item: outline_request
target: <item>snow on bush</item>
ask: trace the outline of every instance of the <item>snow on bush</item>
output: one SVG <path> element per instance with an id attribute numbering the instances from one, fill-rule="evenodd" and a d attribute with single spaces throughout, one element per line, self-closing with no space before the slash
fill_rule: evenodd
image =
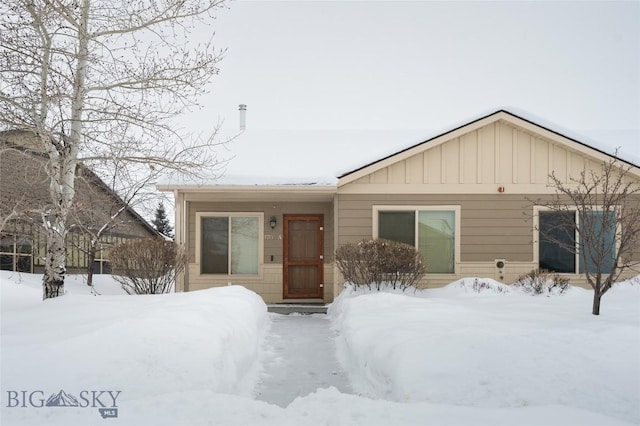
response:
<path id="1" fill-rule="evenodd" d="M 557 274 L 542 270 L 533 270 L 530 272 L 520 277 L 513 285 L 513 286 L 526 293 L 533 295 L 544 295 L 548 296 L 564 294 L 569 288 L 569 280 Z"/>
<path id="2" fill-rule="evenodd" d="M 484 278 L 472 277 L 470 278 L 464 278 L 456 281 L 446 286 L 444 292 L 451 294 L 461 293 L 472 294 L 481 294 L 485 295 L 490 294 L 507 294 L 511 292 L 511 290 L 509 286 L 489 278 Z"/>
<path id="3" fill-rule="evenodd" d="M 613 288 L 634 287 L 640 289 L 640 275 L 639 275 L 632 278 L 615 284 Z"/>

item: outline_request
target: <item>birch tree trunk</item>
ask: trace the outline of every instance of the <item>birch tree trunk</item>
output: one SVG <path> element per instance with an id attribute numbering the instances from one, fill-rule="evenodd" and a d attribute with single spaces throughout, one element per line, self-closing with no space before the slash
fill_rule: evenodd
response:
<path id="1" fill-rule="evenodd" d="M 58 297 L 64 293 L 64 278 L 66 271 L 66 253 L 67 219 L 71 210 L 75 192 L 75 179 L 80 142 L 81 142 L 84 101 L 86 94 L 85 84 L 87 68 L 89 40 L 87 32 L 90 0 L 82 0 L 79 24 L 77 28 L 77 37 L 78 49 L 75 60 L 76 66 L 72 89 L 70 128 L 68 140 L 63 140 L 62 146 L 51 145 L 49 152 L 51 181 L 50 186 L 50 193 L 52 201 L 52 210 L 50 219 L 46 225 L 47 249 L 47 258 L 45 264 L 45 272 L 43 278 L 43 299 Z"/>
<path id="2" fill-rule="evenodd" d="M 124 164 L 123 175 L 140 177 L 140 183 L 163 174 L 182 173 L 197 179 L 205 174 L 212 178 L 221 167 L 217 157 L 217 127 L 208 135 L 192 135 L 180 129 L 175 118 L 181 114 L 199 106 L 199 98 L 218 71 L 217 64 L 223 54 L 214 49 L 209 40 L 197 42 L 198 35 L 205 34 L 210 39 L 213 32 L 208 27 L 214 11 L 224 6 L 224 0 L 179 0 L 114 2 L 110 0 L 3 0 L 0 5 L 0 129 L 30 131 L 38 141 L 37 151 L 48 156 L 49 197 L 39 209 L 46 238 L 45 274 L 43 280 L 43 299 L 63 295 L 66 269 L 66 237 L 71 228 L 70 215 L 74 209 L 76 170 L 80 163 L 93 170 L 104 180 L 102 172 L 113 173 L 113 162 Z M 199 24 L 201 33 L 192 32 Z"/>

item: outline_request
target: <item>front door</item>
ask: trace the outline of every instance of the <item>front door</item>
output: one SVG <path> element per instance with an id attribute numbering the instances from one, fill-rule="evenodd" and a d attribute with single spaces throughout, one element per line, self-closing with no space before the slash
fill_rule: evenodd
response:
<path id="1" fill-rule="evenodd" d="M 284 280 L 283 298 L 323 298 L 323 272 L 324 260 L 323 233 L 324 229 L 323 220 L 323 215 L 284 215 L 283 219 L 284 223 Z"/>

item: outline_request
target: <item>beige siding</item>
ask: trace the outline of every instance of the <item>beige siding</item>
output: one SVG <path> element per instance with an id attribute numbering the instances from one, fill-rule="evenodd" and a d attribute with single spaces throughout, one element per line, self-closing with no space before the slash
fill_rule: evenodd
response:
<path id="1" fill-rule="evenodd" d="M 564 183 L 568 183 L 571 177 L 578 177 L 587 164 L 599 168 L 599 160 L 590 159 L 585 153 L 553 140 L 544 138 L 527 130 L 501 120 L 492 123 L 437 144 L 425 143 L 422 151 L 392 163 L 354 181 L 340 187 L 339 193 L 435 193 L 496 193 L 502 185 L 508 193 L 548 193 L 549 174 L 554 173 Z"/>
<path id="2" fill-rule="evenodd" d="M 477 183 L 494 183 L 495 179 L 495 170 L 496 166 L 495 159 L 496 155 L 495 146 L 495 125 L 491 124 L 480 129 L 473 133 L 477 133 L 478 147 L 478 160 L 479 174 Z"/>
<path id="3" fill-rule="evenodd" d="M 424 173 L 425 179 L 424 183 L 429 184 L 438 184 L 442 183 L 441 180 L 442 157 L 441 152 L 441 146 L 437 146 L 424 152 Z"/>
<path id="4" fill-rule="evenodd" d="M 460 148 L 459 139 L 457 138 L 450 141 L 442 146 L 442 170 L 441 183 L 459 183 L 460 169 Z"/>
<path id="5" fill-rule="evenodd" d="M 449 195 L 427 194 L 399 195 L 357 195 L 347 194 L 338 196 L 337 223 L 338 245 L 373 238 L 373 206 L 399 205 L 404 206 L 422 206 L 459 205 L 461 209 L 460 257 L 457 261 L 458 275 L 427 275 L 423 283 L 426 287 L 438 287 L 464 277 L 484 277 L 491 278 L 507 283 L 512 283 L 520 276 L 538 267 L 535 253 L 533 216 L 534 212 L 533 202 L 524 195 Z M 584 276 L 571 274 L 567 275 L 573 285 L 588 287 Z M 504 259 L 506 263 L 501 275 L 495 265 L 497 259 Z M 640 248 L 631 256 L 640 264 Z M 631 270 L 622 278 L 629 278 L 637 274 Z M 336 289 L 343 279 L 337 274 Z M 548 199 L 549 196 L 541 196 L 534 199 Z"/>
<path id="6" fill-rule="evenodd" d="M 424 183 L 425 175 L 425 169 L 423 166 L 424 158 L 424 154 L 418 154 L 413 156 L 406 160 L 406 182 L 412 184 L 420 184 Z"/>
<path id="7" fill-rule="evenodd" d="M 283 214 L 324 214 L 324 245 L 325 267 L 324 300 L 329 301 L 333 300 L 333 255 L 334 251 L 333 236 L 333 207 L 331 203 L 311 202 L 296 203 L 286 202 L 188 202 L 188 212 L 186 216 L 188 220 L 187 233 L 189 265 L 188 276 L 188 291 L 232 284 L 240 284 L 258 293 L 269 303 L 283 302 L 283 273 L 282 269 L 283 255 Z M 259 276 L 238 278 L 231 276 L 202 275 L 196 262 L 196 242 L 199 241 L 196 235 L 196 214 L 205 212 L 264 212 L 264 249 L 263 262 Z M 269 222 L 271 216 L 276 216 L 277 225 L 275 229 L 271 229 Z"/>
<path id="8" fill-rule="evenodd" d="M 532 207 L 527 207 L 527 202 L 523 196 L 499 196 L 470 195 L 462 197 L 453 195 L 339 195 L 337 228 L 339 237 L 338 245 L 373 237 L 373 205 L 409 205 L 414 206 L 461 205 L 461 233 L 460 237 L 461 251 L 461 262 L 492 261 L 500 257 L 512 261 L 533 261 L 532 242 Z"/>
<path id="9" fill-rule="evenodd" d="M 471 132 L 460 137 L 460 154 L 461 176 L 461 183 L 467 184 L 476 183 L 478 179 L 479 162 L 478 161 L 478 151 L 477 132 Z"/>

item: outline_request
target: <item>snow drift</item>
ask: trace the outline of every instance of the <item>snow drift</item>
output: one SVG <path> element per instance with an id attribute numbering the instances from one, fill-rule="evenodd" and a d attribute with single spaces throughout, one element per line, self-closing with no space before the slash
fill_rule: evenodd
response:
<path id="1" fill-rule="evenodd" d="M 345 290 L 331 307 L 329 314 L 338 333 L 337 346 L 339 360 L 349 375 L 355 391 L 370 398 L 382 398 L 400 402 L 425 402 L 489 408 L 509 408 L 558 405 L 592 411 L 634 423 L 640 422 L 640 285 L 619 284 L 604 297 L 602 315 L 597 317 L 590 314 L 592 292 L 574 287 L 561 297 L 532 297 L 522 292 L 512 291 L 487 279 L 477 280 L 470 278 L 442 288 L 407 294 Z M 487 282 L 479 291 L 473 282 Z"/>

